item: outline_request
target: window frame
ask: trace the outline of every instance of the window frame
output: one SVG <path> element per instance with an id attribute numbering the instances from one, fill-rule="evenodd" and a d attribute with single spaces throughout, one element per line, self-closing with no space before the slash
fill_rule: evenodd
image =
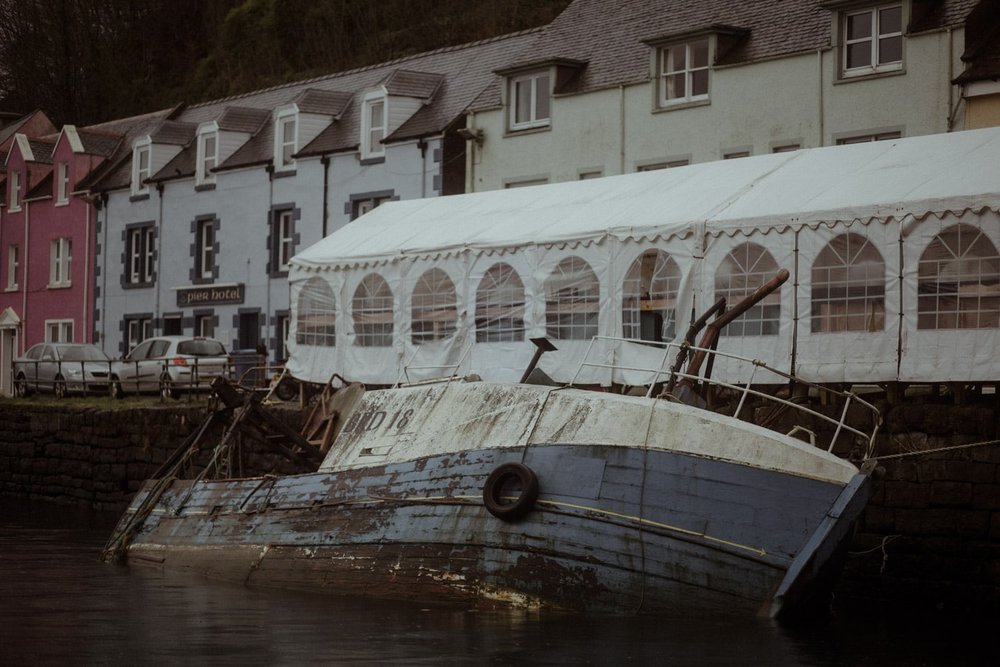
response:
<path id="1" fill-rule="evenodd" d="M 133 147 L 132 181 L 131 188 L 133 195 L 144 195 L 149 193 L 149 185 L 146 181 L 152 176 L 152 141 L 147 137 L 136 141 Z M 143 156 L 145 156 L 145 166 L 143 166 L 142 161 Z"/>
<path id="2" fill-rule="evenodd" d="M 294 156 L 298 149 L 298 127 L 299 123 L 298 110 L 293 108 L 282 111 L 277 114 L 275 120 L 274 143 L 274 165 L 275 171 L 291 171 L 297 166 Z M 291 140 L 287 138 L 286 131 L 287 127 L 291 127 Z"/>
<path id="3" fill-rule="evenodd" d="M 551 69 L 543 69 L 512 75 L 508 78 L 507 88 L 509 104 L 508 115 L 508 128 L 512 132 L 550 127 L 551 123 L 554 75 Z M 519 83 L 528 82 L 530 98 L 528 102 L 526 120 L 518 120 L 518 115 L 520 104 Z M 548 109 L 544 116 L 539 116 L 539 93 L 540 87 L 544 93 Z M 544 78 L 544 86 L 540 83 Z"/>
<path id="4" fill-rule="evenodd" d="M 713 277 L 713 300 L 718 301 L 721 297 L 726 297 L 727 307 L 731 307 L 764 284 L 779 270 L 779 266 L 773 254 L 764 245 L 750 241 L 745 241 L 735 245 L 727 251 L 716 267 Z M 779 288 L 766 297 L 720 331 L 720 337 L 740 338 L 768 336 L 776 336 L 780 335 L 783 291 Z M 730 280 L 726 287 L 720 287 L 721 273 L 727 263 L 740 271 L 727 274 Z M 758 332 L 747 330 L 755 326 L 760 327 Z M 739 256 L 740 252 L 746 252 L 746 257 Z M 756 256 L 752 257 L 750 253 L 751 247 Z M 734 286 L 732 282 L 743 283 Z M 769 262 L 769 266 L 761 266 Z"/>
<path id="5" fill-rule="evenodd" d="M 918 331 L 963 331 L 1000 328 L 1000 294 L 983 294 L 983 286 L 990 284 L 1000 292 L 1000 247 L 986 231 L 967 222 L 959 222 L 941 228 L 923 249 L 917 263 L 917 320 L 916 327 Z M 945 310 L 940 306 L 946 300 L 956 303 L 952 310 Z M 946 273 L 951 276 L 958 275 L 958 280 L 944 281 L 939 278 Z M 947 252 L 938 258 L 928 256 L 936 249 Z M 989 263 L 998 268 L 992 272 L 986 272 L 982 268 Z M 972 274 L 967 267 L 974 262 L 980 270 Z M 996 306 L 984 307 L 983 302 L 990 298 Z M 974 252 L 978 248 L 993 254 L 979 254 Z M 928 301 L 936 304 L 932 310 L 926 307 Z M 970 315 L 975 317 L 975 324 L 968 324 Z M 937 271 L 929 272 L 928 266 L 937 266 Z M 963 287 L 973 287 L 963 293 Z M 968 307 L 973 302 L 976 308 Z M 952 289 L 942 289 L 943 285 Z"/>
<path id="6" fill-rule="evenodd" d="M 600 334 L 600 307 L 601 285 L 596 273 L 590 263 L 578 255 L 571 255 L 561 259 L 544 280 L 543 291 L 545 302 L 545 326 L 546 336 L 553 340 L 569 340 L 588 341 Z M 572 284 L 584 279 L 583 287 L 573 284 L 558 285 L 566 282 L 567 277 Z"/>
<path id="7" fill-rule="evenodd" d="M 196 185 L 211 185 L 216 183 L 216 175 L 212 170 L 218 165 L 219 145 L 219 131 L 214 125 L 199 130 L 198 137 L 196 163 Z M 208 141 L 213 141 L 214 147 L 210 156 L 208 149 Z"/>
<path id="8" fill-rule="evenodd" d="M 382 91 L 367 94 L 362 101 L 361 146 L 361 159 L 368 159 L 384 157 L 386 152 L 386 148 L 383 142 L 388 134 L 388 96 Z M 378 105 L 382 106 L 381 119 L 381 125 L 376 126 L 372 122 L 373 110 Z M 376 131 L 381 132 L 381 136 L 376 141 L 373 136 Z"/>
<path id="9" fill-rule="evenodd" d="M 679 264 L 671 254 L 661 248 L 645 248 L 638 253 L 626 271 L 622 283 L 622 298 L 621 309 L 623 337 L 654 342 L 672 341 L 677 335 L 677 313 L 682 273 Z M 658 338 L 643 337 L 643 313 L 654 313 L 659 316 Z M 662 307 L 656 308 L 656 302 L 662 300 Z"/>
<path id="10" fill-rule="evenodd" d="M 21 172 L 17 170 L 13 170 L 9 173 L 10 189 L 10 203 L 8 208 L 8 212 L 16 212 L 21 210 Z"/>
<path id="11" fill-rule="evenodd" d="M 131 353 L 139 344 L 148 339 L 153 337 L 153 320 L 151 316 L 146 315 L 132 316 L 126 315 L 124 318 L 124 334 L 123 341 L 125 354 Z"/>
<path id="12" fill-rule="evenodd" d="M 415 283 L 410 296 L 410 337 L 412 345 L 421 345 L 446 340 L 455 335 L 458 327 L 458 299 L 456 285 L 447 272 L 439 267 L 433 267 L 422 272 Z"/>
<path id="13" fill-rule="evenodd" d="M 5 291 L 13 291 L 19 289 L 18 275 L 18 271 L 20 267 L 19 256 L 19 246 L 16 244 L 9 244 L 7 256 L 7 281 Z"/>
<path id="14" fill-rule="evenodd" d="M 71 237 L 60 237 L 50 240 L 50 268 L 48 288 L 66 288 L 72 286 L 72 241 Z"/>
<path id="15" fill-rule="evenodd" d="M 855 333 L 859 332 L 882 333 L 886 327 L 886 306 L 887 266 L 884 256 L 870 238 L 857 232 L 844 232 L 830 239 L 816 255 L 810 267 L 810 334 Z M 881 266 L 881 273 L 868 271 Z M 843 276 L 843 280 L 834 280 L 837 275 Z M 864 306 L 859 313 L 858 305 Z M 860 289 L 861 294 L 852 294 Z M 821 261 L 829 261 L 821 266 Z"/>
<path id="16" fill-rule="evenodd" d="M 56 188 L 55 197 L 55 206 L 64 206 L 69 204 L 69 163 L 66 161 L 57 162 L 56 171 L 54 175 Z"/>
<path id="17" fill-rule="evenodd" d="M 476 343 L 489 343 L 520 342 L 525 339 L 526 298 L 524 284 L 518 272 L 510 263 L 498 262 L 489 267 L 480 280 L 476 293 L 474 322 L 476 331 Z"/>
<path id="18" fill-rule="evenodd" d="M 711 34 L 663 44 L 657 47 L 656 61 L 657 105 L 658 109 L 670 109 L 691 105 L 708 104 L 711 98 L 711 76 L 713 59 L 715 48 L 715 39 Z M 668 97 L 669 78 L 682 75 L 684 79 L 685 95 Z M 667 61 L 674 49 L 684 46 L 684 67 L 667 70 L 668 65 Z M 705 43 L 706 60 L 704 65 L 692 66 L 693 45 Z M 694 77 L 701 72 L 706 72 L 705 93 L 692 94 L 694 87 Z"/>
<path id="19" fill-rule="evenodd" d="M 326 280 L 318 276 L 313 276 L 304 283 L 297 298 L 296 327 L 295 344 L 323 347 L 336 347 L 337 300 L 335 292 Z M 286 314 L 284 324 L 285 330 L 283 334 L 287 339 L 289 320 Z M 279 346 L 279 352 L 285 348 L 282 342 Z"/>
<path id="20" fill-rule="evenodd" d="M 905 40 L 907 20 L 906 2 L 884 2 L 860 7 L 844 9 L 838 17 L 838 26 L 841 37 L 840 71 L 842 79 L 847 79 L 903 71 L 905 59 Z M 883 39 L 899 38 L 900 42 L 900 56 L 898 60 L 879 63 L 880 43 Z M 869 36 L 850 40 L 848 36 L 848 24 L 851 18 L 869 14 Z M 869 64 L 850 67 L 848 61 L 850 54 L 850 46 L 870 41 L 869 56 Z M 881 33 L 882 11 L 899 8 L 900 20 L 899 31 Z"/>
<path id="21" fill-rule="evenodd" d="M 211 218 L 196 219 L 196 242 L 194 280 L 198 282 L 210 281 L 215 279 L 216 255 L 216 218 Z"/>
<path id="22" fill-rule="evenodd" d="M 390 348 L 394 346 L 395 328 L 395 296 L 386 278 L 377 272 L 371 272 L 364 275 L 358 283 L 351 300 L 351 316 L 355 346 L 369 348 Z M 366 316 L 372 314 L 378 316 L 381 321 L 363 322 Z M 362 327 L 369 327 L 364 331 Z M 388 320 L 384 319 L 387 314 Z"/>
<path id="23" fill-rule="evenodd" d="M 72 343 L 74 332 L 74 320 L 70 319 L 47 319 L 44 324 L 45 336 L 45 343 Z M 55 332 L 55 339 L 51 336 Z"/>
<path id="24" fill-rule="evenodd" d="M 155 282 L 155 225 L 151 223 L 137 224 L 126 227 L 126 284 L 130 286 L 149 286 Z"/>
<path id="25" fill-rule="evenodd" d="M 290 260 L 294 254 L 295 240 L 295 213 L 293 209 L 282 209 L 275 212 L 275 232 L 274 236 L 276 269 L 281 273 L 288 273 L 290 266 Z"/>

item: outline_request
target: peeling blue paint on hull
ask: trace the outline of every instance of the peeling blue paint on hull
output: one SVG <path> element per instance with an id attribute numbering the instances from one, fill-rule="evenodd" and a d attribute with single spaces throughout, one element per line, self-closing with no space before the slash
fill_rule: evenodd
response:
<path id="1" fill-rule="evenodd" d="M 172 483 L 127 548 L 128 561 L 186 570 L 250 584 L 445 602 L 453 601 L 624 613 L 793 613 L 800 605 L 824 600 L 850 529 L 867 500 L 869 484 L 861 473 L 847 486 L 695 455 L 620 446 L 547 444 L 527 448 L 468 451 L 398 463 L 288 477 Z M 487 512 L 482 499 L 483 484 L 498 464 L 520 461 L 537 473 L 541 492 L 531 512 L 516 522 L 501 521 Z M 121 521 L 127 523 L 151 487 L 147 483 Z"/>

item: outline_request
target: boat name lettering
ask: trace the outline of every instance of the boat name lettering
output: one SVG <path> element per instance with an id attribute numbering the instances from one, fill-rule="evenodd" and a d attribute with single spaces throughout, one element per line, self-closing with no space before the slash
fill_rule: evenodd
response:
<path id="1" fill-rule="evenodd" d="M 369 410 L 371 411 L 357 412 L 353 413 L 344 427 L 344 432 L 364 432 L 377 430 L 385 424 L 388 413 L 382 410 Z M 385 429 L 403 429 L 408 425 L 413 413 L 413 409 L 395 410 Z"/>

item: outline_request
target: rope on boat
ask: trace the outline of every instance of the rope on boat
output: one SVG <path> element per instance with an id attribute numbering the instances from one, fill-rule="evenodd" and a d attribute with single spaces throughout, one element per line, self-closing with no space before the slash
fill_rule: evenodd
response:
<path id="1" fill-rule="evenodd" d="M 955 445 L 930 449 L 894 454 L 873 457 L 869 460 L 883 461 L 884 460 L 902 458 L 963 449 L 1000 444 L 1000 439 L 985 441 L 960 445 Z"/>

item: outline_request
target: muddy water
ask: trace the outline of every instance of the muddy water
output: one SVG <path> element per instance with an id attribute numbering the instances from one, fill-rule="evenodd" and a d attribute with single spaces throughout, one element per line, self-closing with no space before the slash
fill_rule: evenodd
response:
<path id="1" fill-rule="evenodd" d="M 0 500 L 0 665 L 264 664 L 269 665 L 340 664 L 440 665 L 444 664 L 687 665 L 1000 665 L 1000 656 L 989 630 L 1000 619 L 906 618 L 898 615 L 834 616 L 822 624 L 791 629 L 763 620 L 601 617 L 513 612 L 495 612 L 339 598 L 257 589 L 99 563 L 98 555 L 116 517 L 33 503 Z"/>

